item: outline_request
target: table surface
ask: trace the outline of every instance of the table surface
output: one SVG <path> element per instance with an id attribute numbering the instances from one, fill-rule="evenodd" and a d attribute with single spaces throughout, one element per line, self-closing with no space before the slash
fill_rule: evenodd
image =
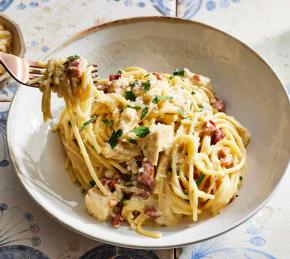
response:
<path id="1" fill-rule="evenodd" d="M 217 238 L 181 249 L 157 251 L 140 251 L 121 248 L 100 244 L 74 233 L 48 217 L 28 196 L 16 178 L 8 154 L 6 140 L 6 120 L 10 102 L 17 86 L 14 82 L 0 92 L 0 198 L 0 258 L 107 258 L 111 257 L 126 258 L 173 258 L 177 255 L 181 258 L 289 258 L 290 250 L 287 241 L 290 236 L 290 208 L 288 198 L 290 194 L 290 177 L 288 173 L 279 189 L 270 202 L 252 219 L 235 229 Z M 285 86 L 290 90 L 290 75 L 289 71 L 290 61 L 290 0 L 177 0 L 64 0 L 60 1 L 52 0 L 0 0 L 0 11 L 15 20 L 20 26 L 23 32 L 27 47 L 27 58 L 38 59 L 42 57 L 55 47 L 76 33 L 88 27 L 124 17 L 157 15 L 176 16 L 203 22 L 225 31 L 238 38 L 253 48 L 264 57 L 278 74 Z"/>

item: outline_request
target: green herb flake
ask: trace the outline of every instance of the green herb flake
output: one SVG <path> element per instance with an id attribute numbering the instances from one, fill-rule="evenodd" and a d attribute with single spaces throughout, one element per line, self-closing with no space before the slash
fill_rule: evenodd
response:
<path id="1" fill-rule="evenodd" d="M 141 109 L 142 108 L 138 106 L 134 106 L 128 105 L 127 108 L 135 109 L 137 111 Z"/>
<path id="2" fill-rule="evenodd" d="M 199 186 L 202 182 L 205 176 L 205 174 L 201 173 L 198 178 L 199 179 L 195 180 L 197 186 Z"/>
<path id="3" fill-rule="evenodd" d="M 120 206 L 124 206 L 124 201 L 125 203 L 126 199 L 125 197 L 122 197 L 119 202 Z"/>
<path id="4" fill-rule="evenodd" d="M 111 127 L 113 125 L 113 121 L 108 119 L 104 119 L 102 120 L 107 127 Z"/>
<path id="5" fill-rule="evenodd" d="M 161 96 L 157 95 L 153 98 L 152 102 L 155 104 L 157 104 L 161 101 L 159 100 L 170 100 L 174 98 L 171 96 Z"/>
<path id="6" fill-rule="evenodd" d="M 96 184 L 94 180 L 91 180 L 89 183 L 90 188 L 93 188 Z"/>
<path id="7" fill-rule="evenodd" d="M 173 73 L 174 76 L 182 76 L 183 77 L 185 73 L 185 71 L 184 70 L 180 70 L 176 68 L 174 72 Z"/>
<path id="8" fill-rule="evenodd" d="M 199 106 L 199 110 L 200 112 L 204 110 L 205 109 L 203 105 L 199 105 L 198 108 Z"/>
<path id="9" fill-rule="evenodd" d="M 143 126 L 139 127 L 135 129 L 134 128 L 134 132 L 136 135 L 137 136 L 141 138 L 143 138 L 149 134 L 150 132 L 149 128 L 148 127 L 144 127 Z"/>
<path id="10" fill-rule="evenodd" d="M 142 112 L 141 116 L 141 120 L 143 120 L 146 116 L 149 110 L 149 107 L 147 106 L 145 106 Z"/>
<path id="11" fill-rule="evenodd" d="M 193 102 L 191 102 L 190 107 L 190 111 L 191 111 L 193 106 Z"/>
<path id="12" fill-rule="evenodd" d="M 241 176 L 239 176 L 239 180 L 242 181 L 243 181 L 243 177 Z"/>
<path id="13" fill-rule="evenodd" d="M 143 77 L 147 77 L 151 74 L 147 74 Z"/>
<path id="14" fill-rule="evenodd" d="M 96 121 L 97 117 L 95 114 L 92 118 L 84 122 L 80 129 L 80 131 L 81 131 L 87 127 L 90 123 L 94 123 Z"/>
<path id="15" fill-rule="evenodd" d="M 169 80 L 171 80 L 175 77 L 171 75 L 169 78 Z"/>
<path id="16" fill-rule="evenodd" d="M 136 95 L 131 91 L 126 91 L 125 94 L 125 98 L 126 100 L 135 101 L 136 99 Z"/>
<path id="17" fill-rule="evenodd" d="M 116 131 L 113 130 L 112 134 L 108 141 L 108 142 L 110 145 L 112 149 L 114 149 L 118 143 L 119 138 L 123 135 L 123 131 L 120 129 Z"/>
<path id="18" fill-rule="evenodd" d="M 193 95 L 195 95 L 196 93 L 193 89 L 191 93 Z"/>
<path id="19" fill-rule="evenodd" d="M 122 70 L 118 70 L 117 74 L 121 74 L 119 75 L 123 74 L 123 71 Z"/>
<path id="20" fill-rule="evenodd" d="M 128 138 L 128 142 L 132 144 L 138 144 L 136 139 L 130 138 Z"/>
<path id="21" fill-rule="evenodd" d="M 138 80 L 134 80 L 133 82 L 129 83 L 129 85 L 131 88 L 131 89 L 135 87 L 138 83 Z"/>
<path id="22" fill-rule="evenodd" d="M 150 89 L 150 81 L 149 80 L 145 82 L 142 82 L 141 86 L 143 87 L 145 92 L 148 92 Z"/>
<path id="23" fill-rule="evenodd" d="M 78 55 L 72 55 L 68 57 L 67 58 L 68 61 L 72 61 L 76 59 L 79 59 L 81 57 Z"/>

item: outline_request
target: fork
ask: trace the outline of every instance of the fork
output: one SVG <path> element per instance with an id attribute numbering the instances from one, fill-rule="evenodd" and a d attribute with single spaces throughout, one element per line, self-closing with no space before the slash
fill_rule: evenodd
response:
<path id="1" fill-rule="evenodd" d="M 40 63 L 39 62 L 27 60 L 14 55 L 3 53 L 0 52 L 0 62 L 4 67 L 13 79 L 20 83 L 20 84 L 32 87 L 34 87 L 38 88 L 42 79 L 45 79 L 46 69 L 45 67 L 41 67 Z M 98 71 L 95 69 L 91 71 L 93 79 L 97 76 L 94 74 Z M 95 68 L 98 66 L 96 65 L 91 65 Z"/>

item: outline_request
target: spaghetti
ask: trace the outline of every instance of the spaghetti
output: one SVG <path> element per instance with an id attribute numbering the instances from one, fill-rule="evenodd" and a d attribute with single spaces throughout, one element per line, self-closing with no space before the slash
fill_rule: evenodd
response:
<path id="1" fill-rule="evenodd" d="M 50 104 L 51 92 L 55 92 L 65 100 L 65 107 L 55 128 L 59 131 L 66 155 L 65 166 L 72 181 L 79 184 L 85 193 L 85 204 L 89 213 L 100 221 L 111 221 L 113 226 L 118 227 L 125 221 L 135 230 L 141 234 L 151 237 L 160 237 L 159 233 L 144 229 L 145 225 L 173 226 L 187 217 L 196 222 L 200 214 L 206 213 L 217 214 L 236 196 L 246 172 L 246 152 L 245 147 L 249 141 L 249 132 L 232 117 L 225 114 L 225 103 L 215 97 L 208 78 L 192 73 L 187 69 L 174 71 L 173 74 L 149 72 L 139 67 L 129 67 L 106 79 L 92 78 L 93 67 L 89 66 L 85 60 L 75 55 L 63 60 L 52 59 L 42 66 L 48 69 L 42 80 L 40 89 L 43 93 L 42 106 L 44 120 L 51 119 Z"/>

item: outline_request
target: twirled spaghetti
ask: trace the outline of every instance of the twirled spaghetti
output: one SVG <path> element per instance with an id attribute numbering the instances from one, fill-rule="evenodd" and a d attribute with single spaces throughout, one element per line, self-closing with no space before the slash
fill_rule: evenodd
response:
<path id="1" fill-rule="evenodd" d="M 201 213 L 218 214 L 236 195 L 246 171 L 246 152 L 245 147 L 249 141 L 249 132 L 232 117 L 224 113 L 225 105 L 223 101 L 216 98 L 207 78 L 191 72 L 187 69 L 174 71 L 173 74 L 149 72 L 139 67 L 129 67 L 106 79 L 92 78 L 92 67 L 84 60 L 75 55 L 64 60 L 51 60 L 43 66 L 48 69 L 42 80 L 40 89 L 43 93 L 42 106 L 44 120 L 51 118 L 50 105 L 50 92 L 55 92 L 64 99 L 66 105 L 55 128 L 59 130 L 62 142 L 67 156 L 65 165 L 73 182 L 78 183 L 85 193 L 85 204 L 89 213 L 101 221 L 110 221 L 116 228 L 126 220 L 131 228 L 144 235 L 152 237 L 160 237 L 159 233 L 146 230 L 142 226 L 152 224 L 171 227 L 187 217 L 196 222 Z"/>

